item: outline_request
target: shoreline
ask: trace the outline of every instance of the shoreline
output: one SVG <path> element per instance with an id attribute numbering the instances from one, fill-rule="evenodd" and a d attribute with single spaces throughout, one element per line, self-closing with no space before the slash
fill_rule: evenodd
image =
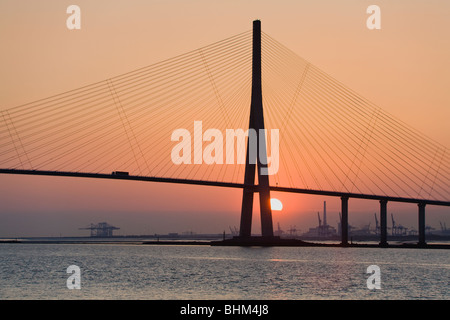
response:
<path id="1" fill-rule="evenodd" d="M 0 244 L 92 244 L 130 245 L 168 245 L 172 246 L 176 245 L 203 246 L 217 246 L 264 247 L 324 247 L 347 248 L 406 248 L 429 249 L 450 249 L 450 244 L 442 243 L 428 243 L 424 245 L 420 245 L 416 243 L 407 242 L 401 243 L 389 243 L 383 246 L 377 243 L 370 243 L 358 242 L 345 244 L 337 243 L 312 242 L 294 239 L 283 239 L 277 238 L 271 239 L 267 239 L 260 237 L 254 237 L 243 239 L 238 237 L 224 240 L 179 239 L 151 240 L 143 240 L 131 239 L 127 240 L 109 239 L 93 239 L 89 238 L 85 239 L 28 239 L 0 239 Z"/>

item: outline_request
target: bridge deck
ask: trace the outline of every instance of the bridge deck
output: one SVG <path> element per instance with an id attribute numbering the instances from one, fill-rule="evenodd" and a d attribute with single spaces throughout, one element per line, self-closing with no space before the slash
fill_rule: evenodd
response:
<path id="1" fill-rule="evenodd" d="M 246 184 L 228 182 L 212 181 L 186 179 L 140 176 L 97 173 L 70 172 L 64 171 L 27 170 L 19 169 L 0 169 L 0 174 L 15 174 L 28 175 L 49 176 L 72 177 L 121 180 L 144 181 L 151 182 L 170 183 L 183 184 L 198 185 L 222 187 L 233 188 L 245 188 Z M 393 202 L 415 203 L 417 204 L 421 203 L 427 205 L 450 206 L 450 201 L 445 201 L 426 199 L 398 197 L 379 195 L 352 193 L 332 191 L 307 189 L 292 188 L 286 187 L 270 186 L 271 191 L 329 196 L 345 198 L 350 198 L 374 200 L 383 200 Z M 258 186 L 248 186 L 255 188 L 255 192 L 258 192 Z"/>

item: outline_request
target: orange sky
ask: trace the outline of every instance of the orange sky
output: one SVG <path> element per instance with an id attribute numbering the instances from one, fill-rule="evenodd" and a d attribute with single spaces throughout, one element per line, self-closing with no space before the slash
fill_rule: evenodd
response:
<path id="1" fill-rule="evenodd" d="M 261 19 L 263 31 L 377 105 L 449 148 L 450 92 L 447 87 L 450 82 L 450 25 L 448 21 L 450 6 L 449 1 L 364 1 L 360 0 L 282 1 L 124 1 L 27 1 L 1 0 L 0 5 L 0 37 L 2 45 L 0 52 L 0 111 L 9 108 L 121 74 L 203 46 L 250 29 L 253 19 Z M 93 222 L 107 221 L 122 228 L 118 234 L 182 232 L 188 230 L 199 232 L 221 232 L 239 224 L 241 191 L 190 186 L 156 185 L 148 183 L 81 180 L 64 178 L 40 178 L 0 176 L 0 236 L 74 235 L 81 234 L 78 228 Z M 279 222 L 285 230 L 292 224 L 305 231 L 316 223 L 317 210 L 321 212 L 324 198 L 282 194 L 275 196 L 284 202 L 283 213 L 274 212 L 274 225 Z M 355 202 L 353 206 L 362 218 L 350 215 L 350 224 L 362 225 L 372 221 L 378 203 L 362 204 Z M 70 31 L 66 27 L 66 8 L 71 4 L 80 5 L 82 15 L 81 30 Z M 381 7 L 382 30 L 368 30 L 365 23 L 367 18 L 366 7 L 375 3 Z M 416 207 L 404 207 L 397 212 L 412 210 L 413 214 L 398 214 L 398 220 L 406 226 L 417 225 Z M 439 220 L 448 221 L 448 210 L 429 208 L 430 224 L 437 226 Z M 340 203 L 335 199 L 326 199 L 329 203 L 329 222 L 335 224 Z"/>

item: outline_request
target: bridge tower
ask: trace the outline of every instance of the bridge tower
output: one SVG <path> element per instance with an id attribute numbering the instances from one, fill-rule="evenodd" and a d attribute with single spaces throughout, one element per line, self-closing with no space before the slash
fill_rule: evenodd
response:
<path id="1" fill-rule="evenodd" d="M 252 65 L 252 88 L 251 103 L 249 125 L 249 135 L 247 139 L 247 147 L 246 160 L 243 195 L 241 213 L 240 232 L 239 237 L 251 237 L 252 216 L 254 192 L 259 192 L 262 236 L 268 238 L 274 236 L 273 229 L 272 215 L 270 203 L 270 197 L 269 178 L 267 174 L 267 159 L 266 140 L 264 128 L 264 122 L 262 98 L 261 71 L 261 21 L 256 19 L 253 23 L 253 42 Z M 249 148 L 251 147 L 250 131 L 256 132 L 256 148 Z M 258 185 L 255 187 L 255 172 L 256 168 L 258 173 Z M 256 149 L 256 155 L 253 152 Z"/>

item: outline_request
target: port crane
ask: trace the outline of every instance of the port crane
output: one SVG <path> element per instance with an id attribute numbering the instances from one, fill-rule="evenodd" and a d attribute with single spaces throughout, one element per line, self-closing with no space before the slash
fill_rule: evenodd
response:
<path id="1" fill-rule="evenodd" d="M 81 228 L 78 229 L 83 230 L 89 230 L 91 231 L 90 236 L 93 237 L 111 237 L 113 232 L 113 230 L 117 230 L 121 228 L 110 225 L 106 222 L 102 222 L 97 224 L 93 224 L 91 223 L 89 227 Z"/>
<path id="2" fill-rule="evenodd" d="M 378 221 L 376 213 L 374 213 L 375 221 L 375 234 L 378 235 L 380 234 L 380 230 L 379 221 Z"/>
<path id="3" fill-rule="evenodd" d="M 394 218 L 393 214 L 391 212 L 392 228 L 392 236 L 396 235 L 397 233 L 397 229 Z"/>
<path id="4" fill-rule="evenodd" d="M 293 226 L 291 225 L 289 230 L 288 231 L 291 237 L 292 236 L 297 236 L 297 232 L 301 230 L 297 229 L 295 225 Z"/>
<path id="5" fill-rule="evenodd" d="M 233 229 L 230 225 L 229 227 L 230 231 L 232 236 L 237 236 L 239 235 L 239 231 L 234 225 L 234 227 Z"/>
<path id="6" fill-rule="evenodd" d="M 275 232 L 277 236 L 280 236 L 284 233 L 286 233 L 281 229 L 280 224 L 278 221 L 277 226 L 277 230 Z"/>

